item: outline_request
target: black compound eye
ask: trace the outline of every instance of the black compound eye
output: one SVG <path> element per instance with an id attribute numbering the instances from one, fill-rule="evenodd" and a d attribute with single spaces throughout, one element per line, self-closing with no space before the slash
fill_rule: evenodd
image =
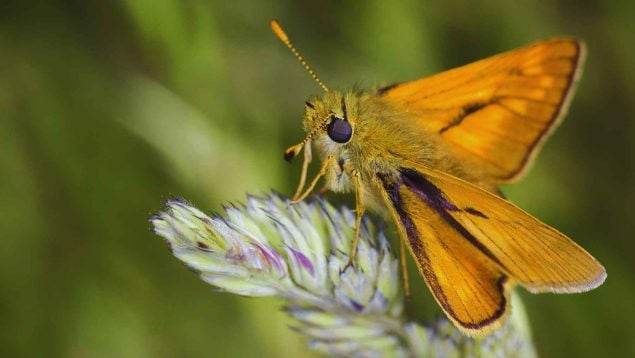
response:
<path id="1" fill-rule="evenodd" d="M 352 135 L 352 128 L 349 121 L 337 117 L 333 117 L 327 128 L 327 133 L 330 138 L 334 141 L 338 143 L 345 143 L 349 141 Z"/>

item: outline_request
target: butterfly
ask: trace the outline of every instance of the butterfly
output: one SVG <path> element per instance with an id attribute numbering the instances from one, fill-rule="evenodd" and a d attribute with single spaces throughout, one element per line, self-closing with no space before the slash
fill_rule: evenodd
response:
<path id="1" fill-rule="evenodd" d="M 403 259 L 406 246 L 435 299 L 443 311 L 461 332 L 470 336 L 485 336 L 502 325 L 510 311 L 510 290 L 518 284 L 531 292 L 574 293 L 588 291 L 601 285 L 606 277 L 606 270 L 595 258 L 568 237 L 537 219 L 505 199 L 498 187 L 519 180 L 526 172 L 545 140 L 564 117 L 580 74 L 584 58 L 584 45 L 576 39 L 563 37 L 544 40 L 425 78 L 376 88 L 368 91 L 330 91 L 295 49 L 277 21 L 272 20 L 272 29 L 297 57 L 325 92 L 305 103 L 304 124 L 307 134 L 304 140 L 285 151 L 285 158 L 290 161 L 304 148 L 304 160 L 301 178 L 294 200 L 303 200 L 313 191 L 321 177 L 325 180 L 325 189 L 337 192 L 354 192 L 356 199 L 356 224 L 349 265 L 355 256 L 360 224 L 366 208 L 372 208 L 392 218 L 400 238 Z M 316 176 L 306 187 L 307 169 L 312 157 L 313 145 L 324 160 Z"/>

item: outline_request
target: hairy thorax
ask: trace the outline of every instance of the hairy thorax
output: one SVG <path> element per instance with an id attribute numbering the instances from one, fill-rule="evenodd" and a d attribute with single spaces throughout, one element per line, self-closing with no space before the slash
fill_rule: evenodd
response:
<path id="1" fill-rule="evenodd" d="M 408 117 L 415 115 L 393 109 L 376 96 L 362 92 L 349 92 L 345 94 L 337 92 L 328 92 L 321 98 L 312 100 L 307 107 L 305 118 L 305 128 L 308 132 L 317 131 L 313 141 L 321 158 L 333 157 L 334 161 L 325 175 L 328 189 L 338 192 L 347 192 L 352 190 L 353 186 L 351 175 L 353 171 L 359 172 L 362 196 L 371 206 L 378 199 L 371 194 L 376 191 L 371 187 L 377 180 L 377 173 L 393 175 L 400 167 L 408 167 L 411 162 L 451 174 L 479 185 L 479 176 L 469 175 L 440 136 L 414 124 Z M 320 127 L 332 115 L 347 117 L 354 131 L 350 141 L 343 144 L 332 141 Z"/>

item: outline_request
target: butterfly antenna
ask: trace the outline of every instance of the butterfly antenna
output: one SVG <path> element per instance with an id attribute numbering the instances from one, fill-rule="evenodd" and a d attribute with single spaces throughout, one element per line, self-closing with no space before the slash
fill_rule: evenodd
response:
<path id="1" fill-rule="evenodd" d="M 277 20 L 271 20 L 271 27 L 273 31 L 276 35 L 291 51 L 295 56 L 301 63 L 321 88 L 326 92 L 328 92 L 328 89 L 325 84 L 321 81 L 317 75 L 307 63 L 304 59 L 295 48 L 292 44 L 288 37 Z"/>

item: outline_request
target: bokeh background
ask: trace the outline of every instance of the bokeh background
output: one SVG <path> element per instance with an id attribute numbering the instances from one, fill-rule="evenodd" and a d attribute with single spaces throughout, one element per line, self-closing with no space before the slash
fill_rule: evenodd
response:
<path id="1" fill-rule="evenodd" d="M 282 303 L 272 299 L 248 299 L 215 292 L 171 256 L 165 244 L 151 232 L 147 219 L 171 196 L 182 196 L 207 211 L 219 210 L 223 202 L 244 200 L 246 193 L 263 193 L 272 188 L 289 195 L 295 188 L 300 163 L 290 166 L 282 160 L 282 149 L 301 140 L 303 102 L 320 90 L 268 28 L 269 19 L 278 18 L 329 88 L 344 88 L 413 79 L 557 34 L 582 37 L 588 45 L 587 67 L 569 115 L 546 146 L 530 174 L 521 183 L 505 189 L 512 201 L 563 231 L 595 255 L 608 269 L 607 283 L 591 293 L 568 296 L 523 294 L 539 353 L 546 357 L 635 356 L 635 304 L 634 225 L 635 201 L 635 104 L 635 1 L 495 1 L 481 2 L 379 1 L 282 1 L 125 0 L 97 1 L 2 2 L 0 9 L 0 350 L 1 356 L 60 356 L 83 357 L 118 356 L 290 356 L 307 353 L 305 339 L 287 328 L 292 324 L 279 309 Z"/>

